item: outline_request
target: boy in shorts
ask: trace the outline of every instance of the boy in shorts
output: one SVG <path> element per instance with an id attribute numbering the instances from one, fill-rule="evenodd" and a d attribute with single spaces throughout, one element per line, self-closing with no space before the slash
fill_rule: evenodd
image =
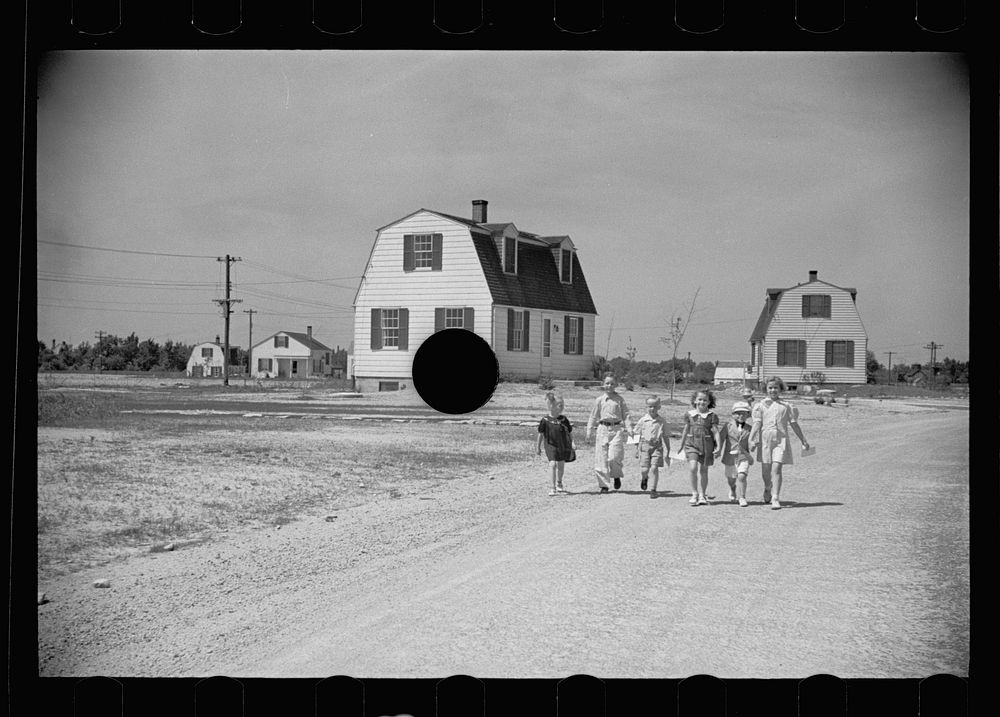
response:
<path id="1" fill-rule="evenodd" d="M 651 394 L 646 400 L 647 413 L 638 420 L 631 433 L 639 439 L 637 450 L 640 462 L 641 484 L 641 489 L 646 491 L 650 470 L 652 474 L 652 483 L 650 489 L 650 498 L 658 498 L 657 491 L 659 468 L 665 465 L 670 466 L 670 444 L 665 419 L 658 414 L 661 403 L 659 398 Z"/>
<path id="2" fill-rule="evenodd" d="M 729 502 L 739 502 L 740 507 L 745 507 L 749 504 L 746 499 L 746 484 L 749 467 L 753 462 L 749 447 L 749 440 L 751 432 L 751 425 L 748 420 L 751 414 L 751 406 L 746 401 L 736 401 L 732 409 L 732 419 L 720 428 L 720 446 L 716 454 L 721 456 L 726 478 L 729 485 Z"/>

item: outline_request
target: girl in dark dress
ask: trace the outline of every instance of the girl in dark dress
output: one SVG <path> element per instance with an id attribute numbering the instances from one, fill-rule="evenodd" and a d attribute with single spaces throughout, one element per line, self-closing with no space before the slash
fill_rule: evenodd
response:
<path id="1" fill-rule="evenodd" d="M 562 414 L 564 403 L 562 397 L 552 392 L 547 392 L 546 399 L 549 413 L 540 420 L 538 427 L 537 454 L 541 455 L 544 446 L 545 454 L 549 463 L 552 486 L 549 495 L 554 496 L 565 491 L 563 484 L 564 467 L 567 460 L 573 460 L 575 450 L 571 436 L 572 426 L 569 420 Z"/>

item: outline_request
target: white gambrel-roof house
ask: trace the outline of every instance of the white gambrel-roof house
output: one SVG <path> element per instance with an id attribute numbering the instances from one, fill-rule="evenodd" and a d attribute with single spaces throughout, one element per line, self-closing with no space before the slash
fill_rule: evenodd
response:
<path id="1" fill-rule="evenodd" d="M 217 336 L 215 342 L 202 342 L 193 347 L 186 366 L 186 376 L 199 378 L 222 377 L 224 369 L 224 347 Z M 238 347 L 230 344 L 230 352 L 229 369 L 231 375 L 241 370 L 236 358 L 238 354 Z"/>
<path id="2" fill-rule="evenodd" d="M 489 344 L 497 358 L 501 374 L 529 379 L 544 376 L 575 379 L 591 377 L 596 311 L 572 238 L 565 235 L 548 236 L 523 231 L 510 222 L 488 222 L 486 200 L 474 200 L 471 220 L 424 208 L 379 228 L 355 300 L 353 371 L 357 390 L 364 392 L 409 388 L 414 353 L 428 336 L 447 327 L 473 331 Z"/>
<path id="3" fill-rule="evenodd" d="M 808 281 L 786 289 L 767 288 L 763 310 L 749 339 L 751 346 L 751 371 L 755 381 L 762 382 L 771 376 L 779 376 L 792 388 L 800 383 L 861 384 L 866 383 L 867 334 L 856 305 L 857 289 L 838 286 L 819 280 L 817 271 L 810 271 Z"/>

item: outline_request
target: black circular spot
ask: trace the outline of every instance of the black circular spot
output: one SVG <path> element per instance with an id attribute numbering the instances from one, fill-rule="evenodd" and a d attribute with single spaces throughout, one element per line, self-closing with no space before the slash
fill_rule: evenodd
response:
<path id="1" fill-rule="evenodd" d="M 468 330 L 453 328 L 437 332 L 428 337 L 415 352 L 412 368 L 412 377 L 414 388 L 427 405 L 441 413 L 458 414 L 474 411 L 484 405 L 494 393 L 499 379 L 499 366 L 495 355 L 486 341 L 476 334 Z"/>

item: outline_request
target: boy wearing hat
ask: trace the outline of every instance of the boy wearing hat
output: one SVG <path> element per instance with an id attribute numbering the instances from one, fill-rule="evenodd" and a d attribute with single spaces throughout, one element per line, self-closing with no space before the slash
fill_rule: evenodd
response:
<path id="1" fill-rule="evenodd" d="M 720 445 L 716 452 L 716 458 L 720 455 L 725 469 L 725 474 L 729 487 L 729 502 L 738 502 L 742 508 L 748 505 L 746 498 L 746 483 L 749 467 L 753 462 L 749 447 L 751 406 L 745 401 L 737 401 L 732 407 L 732 419 L 720 428 Z"/>

